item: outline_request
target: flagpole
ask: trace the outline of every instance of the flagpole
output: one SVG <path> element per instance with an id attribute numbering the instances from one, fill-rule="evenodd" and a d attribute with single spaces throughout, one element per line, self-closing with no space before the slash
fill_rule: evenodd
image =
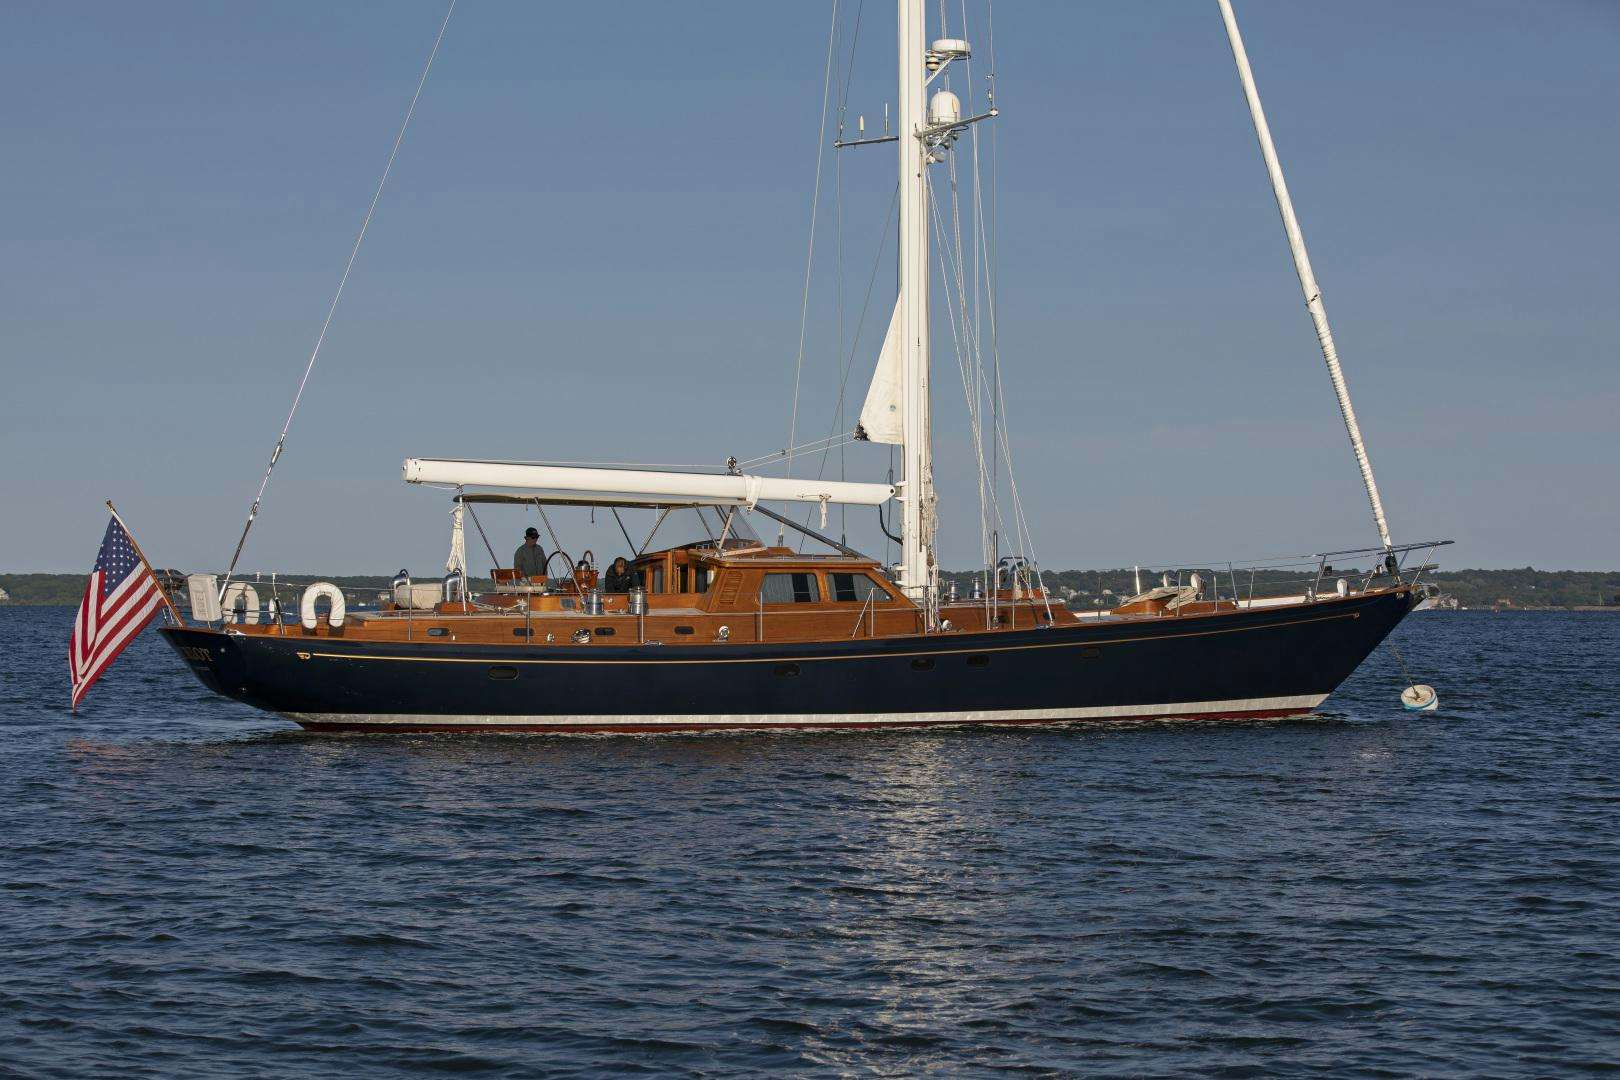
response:
<path id="1" fill-rule="evenodd" d="M 133 548 L 146 570 L 152 577 L 168 609 L 169 614 L 176 626 L 184 626 L 185 624 L 176 605 L 163 586 L 163 581 L 158 576 L 142 551 L 132 532 L 123 520 L 110 500 L 106 500 L 105 504 L 115 520 L 119 523 L 128 537 Z"/>

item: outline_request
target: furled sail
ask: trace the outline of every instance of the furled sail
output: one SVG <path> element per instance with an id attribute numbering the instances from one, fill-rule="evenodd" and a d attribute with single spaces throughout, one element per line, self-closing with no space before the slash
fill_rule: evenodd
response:
<path id="1" fill-rule="evenodd" d="M 466 573 L 467 565 L 465 547 L 464 516 L 465 505 L 458 499 L 452 511 L 452 528 L 450 552 L 446 564 L 446 574 Z"/>
<path id="2" fill-rule="evenodd" d="M 901 333 L 901 305 L 897 301 L 886 333 L 872 381 L 860 415 L 855 437 L 875 442 L 897 444 L 903 443 L 904 420 Z"/>

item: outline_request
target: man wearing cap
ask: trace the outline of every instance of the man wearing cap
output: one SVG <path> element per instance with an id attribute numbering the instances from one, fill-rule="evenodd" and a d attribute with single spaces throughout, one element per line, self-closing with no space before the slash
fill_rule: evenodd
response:
<path id="1" fill-rule="evenodd" d="M 526 529 L 523 545 L 516 549 L 513 559 L 513 567 L 522 578 L 543 577 L 546 572 L 546 555 L 538 543 L 539 533 L 533 526 Z"/>

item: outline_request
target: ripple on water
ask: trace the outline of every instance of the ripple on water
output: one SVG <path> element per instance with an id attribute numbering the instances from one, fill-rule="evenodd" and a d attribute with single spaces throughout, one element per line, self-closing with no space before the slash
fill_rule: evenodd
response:
<path id="1" fill-rule="evenodd" d="M 76 717 L 62 707 L 60 646 L 69 612 L 0 608 L 12 649 L 0 699 L 1 1031 L 7 1067 L 28 1075 L 486 1075 L 946 1073 L 1298 1075 L 1522 1074 L 1620 1069 L 1620 840 L 1616 831 L 1620 618 L 1440 615 L 1410 620 L 1399 632 L 1408 663 L 1440 687 L 1447 711 L 1417 718 L 1398 710 L 1396 664 L 1379 652 L 1316 719 L 1221 727 L 1161 723 L 1048 730 L 595 739 L 315 736 L 203 693 L 155 637 L 143 636 Z M 1551 705 L 1538 686 L 1553 672 L 1567 691 Z"/>

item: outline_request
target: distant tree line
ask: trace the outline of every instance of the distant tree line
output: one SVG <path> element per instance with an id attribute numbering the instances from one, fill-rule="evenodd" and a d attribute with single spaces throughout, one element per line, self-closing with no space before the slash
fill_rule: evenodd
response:
<path id="1" fill-rule="evenodd" d="M 1465 607 L 1476 608 L 1496 606 L 1526 608 L 1593 606 L 1620 606 L 1620 572 L 1546 571 L 1527 567 L 1520 569 L 1494 570 L 1467 569 L 1439 572 L 1424 576 Z M 1110 607 L 1136 590 L 1133 570 L 1132 569 L 1042 571 L 1042 581 L 1075 609 Z M 0 574 L 0 586 L 13 604 L 46 605 L 76 605 L 82 597 L 87 575 L 61 574 Z M 368 600 L 391 586 L 391 576 L 345 576 L 289 575 L 282 578 L 283 599 L 294 599 L 311 580 L 327 580 L 339 586 L 354 600 Z M 1313 571 L 1270 571 L 1255 582 L 1255 596 L 1302 590 L 1315 577 Z M 1222 595 L 1229 595 L 1234 585 L 1241 597 L 1251 585 L 1246 571 L 1204 568 L 1204 577 L 1220 577 Z M 955 583 L 959 598 L 971 596 L 980 572 L 958 571 L 942 573 L 944 583 Z M 1142 570 L 1143 588 L 1157 584 L 1162 569 Z M 473 591 L 486 591 L 492 587 L 488 579 L 471 579 Z M 262 597 L 269 598 L 268 582 L 256 582 Z"/>
<path id="2" fill-rule="evenodd" d="M 1444 595 L 1455 597 L 1460 605 L 1470 608 L 1506 607 L 1533 608 L 1592 606 L 1620 606 L 1620 572 L 1546 571 L 1529 568 L 1496 570 L 1468 569 L 1430 573 L 1422 578 L 1439 586 Z M 1105 570 L 1042 571 L 1042 581 L 1077 610 L 1109 607 L 1135 592 L 1135 573 L 1129 568 Z M 1255 575 L 1254 596 L 1304 590 L 1315 578 L 1314 567 L 1309 571 L 1268 571 Z M 1230 595 L 1234 586 L 1239 596 L 1246 596 L 1252 582 L 1245 570 L 1228 571 L 1224 568 L 1203 568 L 1204 579 L 1219 578 L 1221 595 Z M 982 572 L 950 572 L 941 575 L 945 582 L 955 582 L 959 597 L 969 597 Z M 1163 568 L 1141 570 L 1142 588 L 1158 585 Z M 1324 588 L 1331 588 L 1338 574 L 1326 574 Z"/>
<path id="3" fill-rule="evenodd" d="M 88 575 L 58 574 L 0 574 L 0 588 L 10 595 L 10 603 L 32 605 L 77 605 L 81 600 Z M 378 593 L 390 590 L 392 576 L 360 575 L 323 576 L 308 574 L 278 576 L 283 601 L 297 601 L 304 587 L 316 580 L 331 582 L 343 590 L 350 601 L 371 601 Z M 252 576 L 242 579 L 255 586 L 264 601 L 271 596 L 271 584 L 268 579 L 256 580 Z M 474 591 L 486 591 L 493 587 L 489 579 L 470 578 L 469 584 Z M 184 604 L 185 591 L 182 580 L 177 595 Z"/>

